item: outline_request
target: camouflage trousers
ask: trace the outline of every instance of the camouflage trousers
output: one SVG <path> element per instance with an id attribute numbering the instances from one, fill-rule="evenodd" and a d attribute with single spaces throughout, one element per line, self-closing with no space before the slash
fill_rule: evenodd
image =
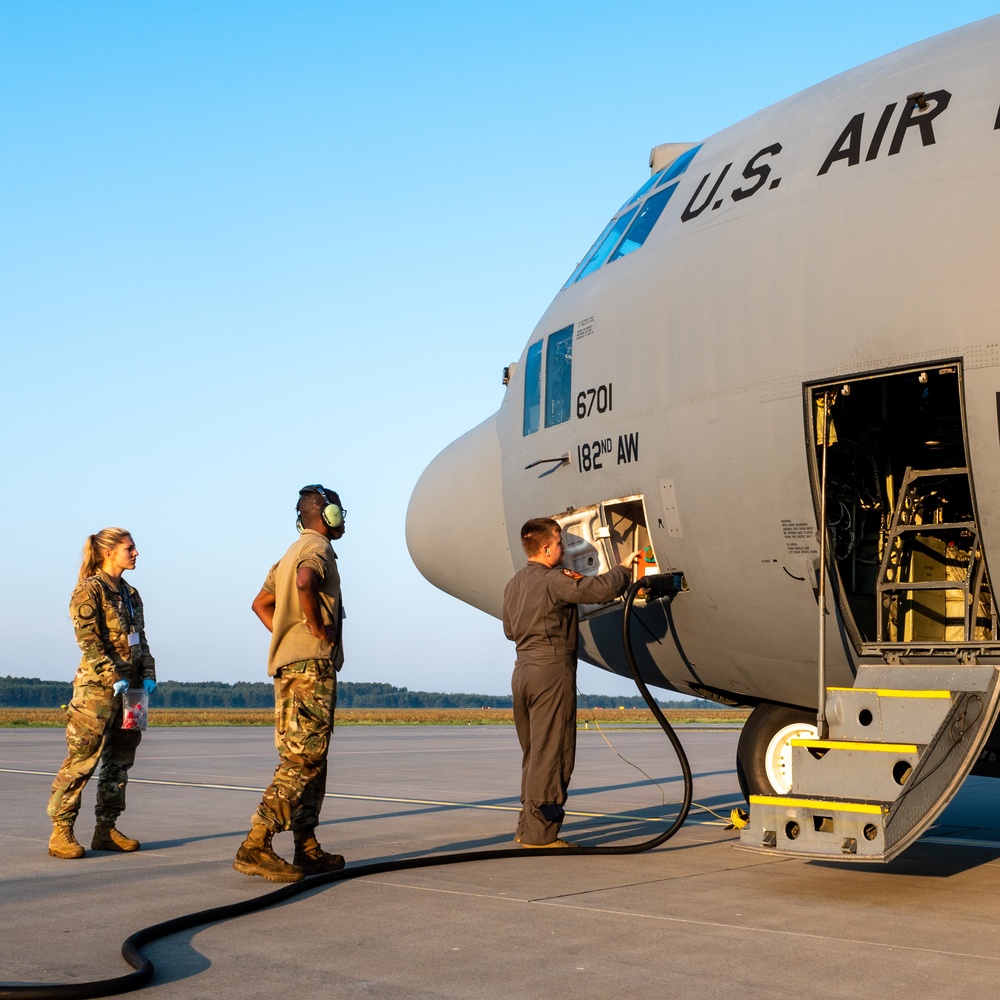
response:
<path id="1" fill-rule="evenodd" d="M 326 789 L 327 761 L 336 704 L 336 673 L 331 660 L 310 659 L 283 666 L 274 680 L 275 694 L 275 742 L 280 762 L 257 810 L 255 821 L 263 822 L 273 832 L 288 830 L 303 831 L 316 828 Z"/>
<path id="2" fill-rule="evenodd" d="M 126 808 L 125 793 L 129 770 L 134 762 L 135 752 L 141 739 L 141 730 L 121 730 L 122 712 L 122 699 L 113 695 L 111 689 L 100 685 L 83 684 L 74 686 L 72 699 L 68 709 L 66 734 L 68 753 L 54 781 L 47 809 L 48 816 L 56 823 L 73 825 L 79 812 L 82 790 L 100 763 L 97 785 L 96 816 L 98 823 L 113 823 Z"/>

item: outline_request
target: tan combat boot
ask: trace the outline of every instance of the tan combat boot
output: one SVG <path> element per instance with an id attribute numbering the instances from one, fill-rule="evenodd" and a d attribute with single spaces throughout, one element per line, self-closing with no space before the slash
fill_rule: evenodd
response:
<path id="1" fill-rule="evenodd" d="M 103 850 L 119 852 L 134 852 L 140 849 L 140 842 L 128 837 L 118 830 L 113 823 L 101 823 L 96 826 L 91 846 L 95 850 Z"/>
<path id="2" fill-rule="evenodd" d="M 74 837 L 73 824 L 55 823 L 52 834 L 48 843 L 48 852 L 50 856 L 66 859 L 77 859 L 85 856 L 85 850 Z"/>
<path id="3" fill-rule="evenodd" d="M 295 844 L 294 865 L 300 869 L 308 876 L 341 870 L 345 867 L 345 858 L 338 854 L 331 854 L 323 850 L 316 840 L 314 829 L 294 832 Z"/>
<path id="4" fill-rule="evenodd" d="M 283 882 L 297 882 L 303 878 L 303 871 L 276 855 L 271 846 L 273 832 L 262 823 L 254 822 L 246 839 L 239 849 L 233 864 L 234 869 L 248 875 L 258 875 L 270 881 Z"/>

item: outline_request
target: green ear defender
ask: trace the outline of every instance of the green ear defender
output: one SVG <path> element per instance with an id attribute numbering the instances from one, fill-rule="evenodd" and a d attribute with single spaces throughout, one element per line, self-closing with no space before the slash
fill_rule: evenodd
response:
<path id="1" fill-rule="evenodd" d="M 321 512 L 322 521 L 329 527 L 334 529 L 343 526 L 346 510 L 331 499 L 326 488 L 318 484 L 314 484 L 302 488 L 299 492 L 300 497 L 309 493 L 317 493 L 326 501 L 326 505 Z M 296 527 L 299 532 L 303 530 L 300 517 L 296 519 Z"/>
<path id="2" fill-rule="evenodd" d="M 329 503 L 323 510 L 321 515 L 324 522 L 331 528 L 337 528 L 343 526 L 344 517 L 344 513 L 341 507 L 337 504 L 333 503 Z"/>

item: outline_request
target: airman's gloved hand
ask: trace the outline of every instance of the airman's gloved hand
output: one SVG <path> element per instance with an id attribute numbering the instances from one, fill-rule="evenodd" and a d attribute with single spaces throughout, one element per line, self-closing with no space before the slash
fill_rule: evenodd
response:
<path id="1" fill-rule="evenodd" d="M 143 679 L 143 686 L 147 694 L 151 696 L 157 687 L 157 682 L 153 679 L 148 677 Z"/>
<path id="2" fill-rule="evenodd" d="M 113 692 L 115 696 L 120 696 L 123 692 L 129 688 L 129 681 L 122 679 L 115 682 L 113 686 Z"/>

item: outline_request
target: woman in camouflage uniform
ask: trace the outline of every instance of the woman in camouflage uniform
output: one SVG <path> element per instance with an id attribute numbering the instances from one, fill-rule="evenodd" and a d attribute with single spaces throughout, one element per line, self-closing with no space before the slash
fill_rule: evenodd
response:
<path id="1" fill-rule="evenodd" d="M 142 603 L 137 591 L 124 581 L 122 573 L 135 567 L 137 551 L 130 533 L 120 528 L 106 528 L 86 539 L 78 584 L 71 597 L 70 613 L 83 656 L 75 678 L 66 731 L 68 754 L 54 782 L 47 811 L 55 826 L 47 848 L 51 857 L 80 859 L 86 852 L 74 837 L 73 826 L 79 811 L 82 789 L 100 763 L 96 809 L 97 824 L 91 847 L 96 850 L 136 851 L 141 844 L 118 831 L 114 824 L 125 807 L 125 787 L 142 731 L 122 728 L 122 694 L 127 688 L 142 685 L 150 694 L 156 687 L 154 662 L 146 641 Z"/>

